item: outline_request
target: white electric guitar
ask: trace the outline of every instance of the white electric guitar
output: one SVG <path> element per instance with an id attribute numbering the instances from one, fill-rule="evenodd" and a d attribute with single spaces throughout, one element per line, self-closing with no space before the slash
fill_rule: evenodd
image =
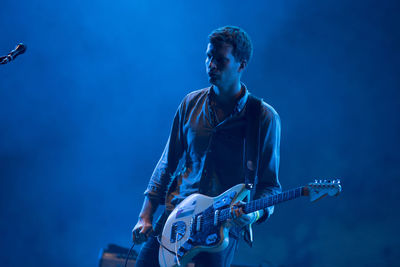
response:
<path id="1" fill-rule="evenodd" d="M 243 200 L 249 193 L 244 184 L 238 184 L 217 197 L 210 197 L 200 194 L 195 194 L 191 195 L 181 202 L 172 212 L 165 223 L 160 242 L 159 257 L 159 262 L 162 267 L 185 266 L 194 256 L 203 251 L 212 252 L 216 252 L 224 249 L 228 246 L 229 240 L 229 229 L 230 225 L 227 220 L 232 219 L 230 207 L 239 201 Z M 327 195 L 334 196 L 338 195 L 341 191 L 340 180 L 326 181 L 315 181 L 314 183 L 267 197 L 249 202 L 243 205 L 243 210 L 245 214 L 251 213 L 274 205 L 283 202 L 297 198 L 301 196 L 309 196 L 311 201 L 316 201 Z"/>

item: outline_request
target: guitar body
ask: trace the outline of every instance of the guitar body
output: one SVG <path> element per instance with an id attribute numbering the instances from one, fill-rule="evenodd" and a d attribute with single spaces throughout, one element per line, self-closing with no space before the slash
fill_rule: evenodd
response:
<path id="1" fill-rule="evenodd" d="M 227 222 L 219 223 L 214 220 L 216 210 L 229 207 L 235 203 L 242 200 L 247 196 L 248 192 L 244 184 L 240 184 L 231 188 L 222 194 L 216 197 L 210 197 L 200 194 L 195 194 L 191 195 L 181 202 L 172 212 L 169 216 L 164 226 L 159 253 L 159 262 L 161 267 L 184 266 L 196 255 L 201 252 L 216 252 L 225 249 L 229 243 L 229 230 L 230 226 Z"/>

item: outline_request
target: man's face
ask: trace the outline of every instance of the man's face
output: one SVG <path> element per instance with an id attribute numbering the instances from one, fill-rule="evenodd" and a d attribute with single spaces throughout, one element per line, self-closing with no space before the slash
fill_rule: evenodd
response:
<path id="1" fill-rule="evenodd" d="M 239 61 L 238 63 L 232 54 L 232 46 L 224 43 L 220 45 L 216 46 L 210 43 L 209 43 L 207 47 L 205 65 L 206 63 L 206 70 L 209 78 L 209 82 L 219 87 L 224 87 L 229 86 L 239 81 L 242 69 Z"/>

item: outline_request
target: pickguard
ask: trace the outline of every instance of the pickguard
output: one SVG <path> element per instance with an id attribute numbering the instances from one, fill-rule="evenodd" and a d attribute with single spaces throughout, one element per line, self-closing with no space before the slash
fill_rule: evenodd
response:
<path id="1" fill-rule="evenodd" d="M 224 195 L 218 200 L 213 204 L 214 209 L 216 210 L 220 208 L 224 207 L 228 205 L 230 205 L 237 193 L 234 191 L 230 192 L 229 192 Z"/>
<path id="2" fill-rule="evenodd" d="M 176 214 L 176 219 L 177 219 L 188 216 L 192 215 L 194 213 L 196 205 L 196 200 L 194 200 L 190 205 L 181 207 L 178 210 Z"/>

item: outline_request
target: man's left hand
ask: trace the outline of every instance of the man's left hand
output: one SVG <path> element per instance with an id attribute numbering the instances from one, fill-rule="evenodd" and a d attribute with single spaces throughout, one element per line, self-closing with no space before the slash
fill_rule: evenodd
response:
<path id="1" fill-rule="evenodd" d="M 231 221 L 232 224 L 239 227 L 243 227 L 249 224 L 253 223 L 258 219 L 257 212 L 249 213 L 250 214 L 245 214 L 243 210 L 243 206 L 245 203 L 241 201 L 239 201 L 231 206 L 230 208 L 230 212 L 233 218 Z"/>

